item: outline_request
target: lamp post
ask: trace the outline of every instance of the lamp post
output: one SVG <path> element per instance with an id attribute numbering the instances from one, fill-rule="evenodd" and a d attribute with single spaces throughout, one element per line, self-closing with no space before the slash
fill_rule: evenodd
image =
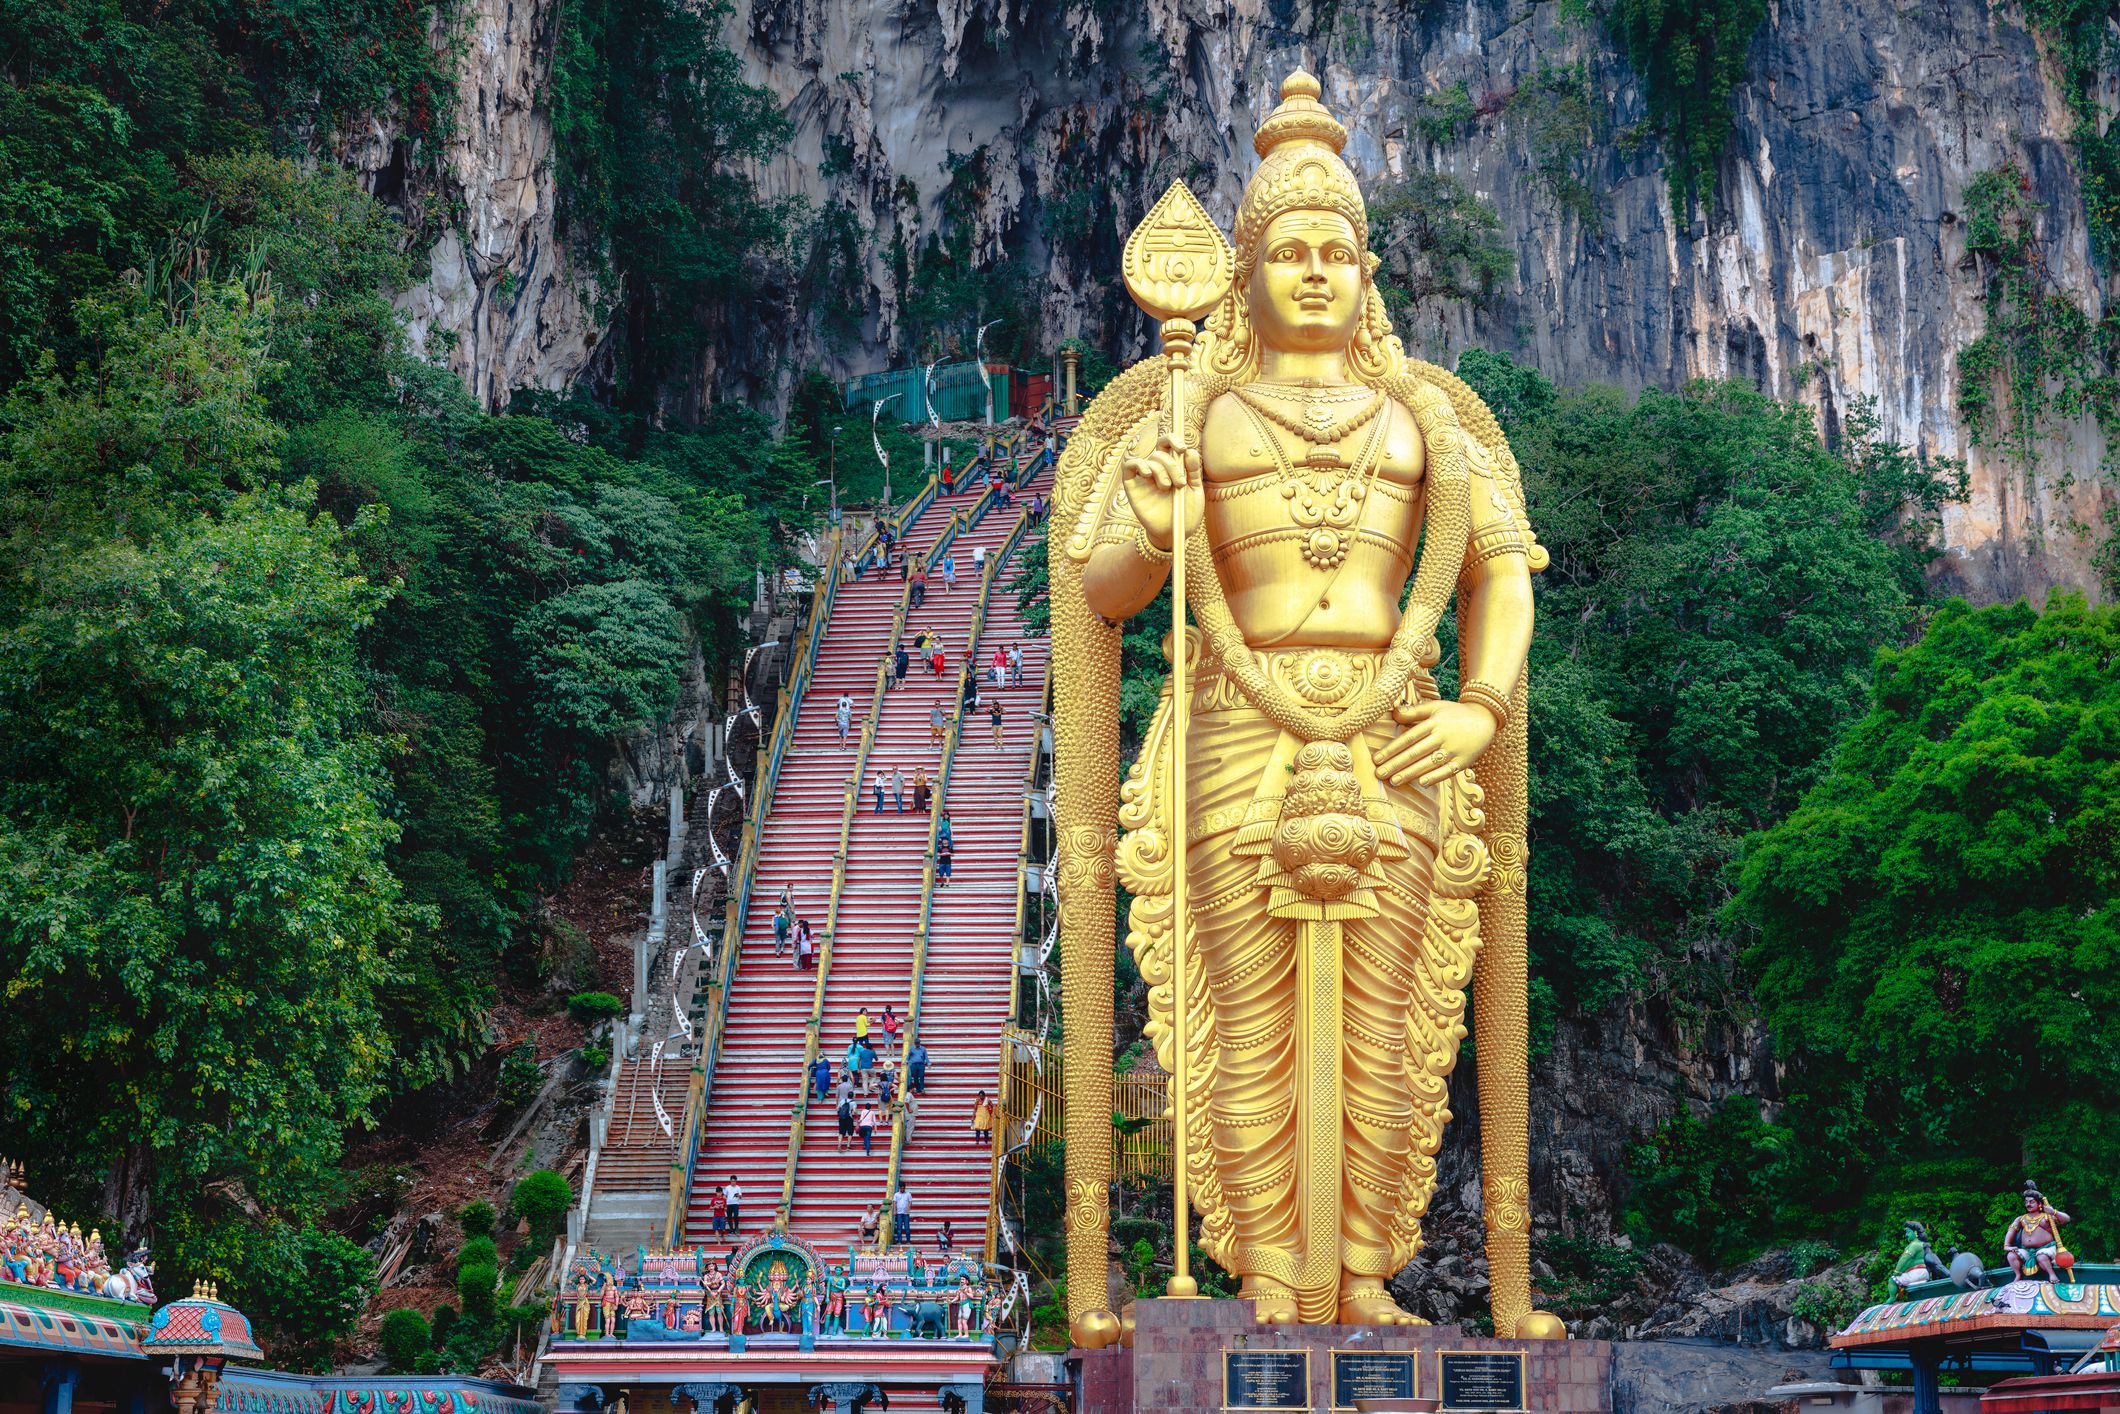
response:
<path id="1" fill-rule="evenodd" d="M 983 342 L 985 333 L 1001 320 L 995 319 L 980 326 L 975 341 L 975 359 L 978 364 L 982 381 L 986 394 L 986 410 L 985 421 L 990 427 L 995 423 L 992 384 L 985 367 L 983 352 Z"/>
<path id="2" fill-rule="evenodd" d="M 889 402 L 894 401 L 903 394 L 893 394 L 872 404 L 872 445 L 876 455 L 884 470 L 884 497 L 886 505 L 891 504 L 890 489 L 890 464 L 888 455 L 881 443 L 877 425 L 883 406 Z"/>
<path id="3" fill-rule="evenodd" d="M 828 475 L 833 519 L 836 524 L 838 514 L 836 491 L 836 448 L 837 442 L 843 431 L 843 426 L 836 426 L 831 429 L 828 459 Z"/>

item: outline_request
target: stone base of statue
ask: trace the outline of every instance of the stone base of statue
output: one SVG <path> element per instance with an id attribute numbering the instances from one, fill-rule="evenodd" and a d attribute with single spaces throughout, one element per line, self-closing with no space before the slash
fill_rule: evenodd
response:
<path id="1" fill-rule="evenodd" d="M 1259 1326 L 1249 1302 L 1234 1300 L 1144 1300 L 1134 1304 L 1134 1344 L 1071 1353 L 1081 1372 L 1079 1414 L 1218 1414 L 1224 1410 L 1297 1411 L 1436 1409 L 1451 1414 L 1521 1411 L 1525 1414 L 1611 1414 L 1613 1346 L 1601 1341 L 1496 1340 L 1469 1334 L 1456 1326 Z"/>

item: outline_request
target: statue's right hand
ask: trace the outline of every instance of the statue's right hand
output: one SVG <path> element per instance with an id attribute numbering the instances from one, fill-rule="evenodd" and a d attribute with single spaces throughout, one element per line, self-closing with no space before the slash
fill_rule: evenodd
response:
<path id="1" fill-rule="evenodd" d="M 1186 497 L 1186 531 L 1189 536 L 1199 531 L 1204 507 L 1200 455 L 1173 432 L 1163 432 L 1152 449 L 1144 455 L 1126 458 L 1122 464 L 1125 490 L 1134 515 L 1152 544 L 1166 551 L 1172 546 L 1172 493 L 1182 484 L 1194 493 Z"/>

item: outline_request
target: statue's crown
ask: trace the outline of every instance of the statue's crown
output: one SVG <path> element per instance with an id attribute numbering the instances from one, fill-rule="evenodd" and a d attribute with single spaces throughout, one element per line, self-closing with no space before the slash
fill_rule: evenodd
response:
<path id="1" fill-rule="evenodd" d="M 1285 78 L 1280 88 L 1281 101 L 1254 137 L 1254 149 L 1263 159 L 1282 143 L 1307 140 L 1325 144 L 1336 155 L 1343 149 L 1348 137 L 1346 130 L 1318 100 L 1322 90 L 1317 77 L 1305 71 L 1297 69 Z"/>
<path id="2" fill-rule="evenodd" d="M 1280 89 L 1281 100 L 1256 133 L 1253 143 L 1263 162 L 1247 184 L 1238 210 L 1233 241 L 1241 275 L 1249 271 L 1259 237 L 1275 218 L 1294 209 L 1338 212 L 1350 222 L 1364 250 L 1367 245 L 1367 211 L 1357 181 L 1340 155 L 1349 135 L 1344 127 L 1318 100 L 1322 89 L 1316 77 L 1300 69 L 1285 78 Z"/>

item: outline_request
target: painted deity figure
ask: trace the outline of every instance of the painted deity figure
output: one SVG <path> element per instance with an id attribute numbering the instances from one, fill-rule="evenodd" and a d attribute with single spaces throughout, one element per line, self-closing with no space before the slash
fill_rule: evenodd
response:
<path id="1" fill-rule="evenodd" d="M 722 1334 L 725 1330 L 725 1303 L 727 1291 L 727 1278 L 721 1266 L 717 1264 L 706 1268 L 702 1276 L 702 1311 L 705 1330 Z"/>
<path id="2" fill-rule="evenodd" d="M 739 1279 L 732 1279 L 732 1305 L 730 1329 L 732 1336 L 741 1337 L 745 1335 L 751 1308 L 750 1289 Z"/>
<path id="3" fill-rule="evenodd" d="M 586 1274 L 577 1274 L 573 1305 L 573 1333 L 576 1339 L 588 1339 L 592 1313 L 596 1304 L 590 1290 Z"/>
<path id="4" fill-rule="evenodd" d="M 1004 1296 L 1003 1289 L 998 1282 L 989 1282 L 983 1291 L 982 1330 L 990 1341 L 998 1335 Z"/>
<path id="5" fill-rule="evenodd" d="M 1186 1076 L 1188 1179 L 1205 1252 L 1237 1276 L 1261 1323 L 1411 1323 L 1384 1285 L 1419 1250 L 1470 982 L 1477 994 L 1487 1216 L 1498 1334 L 1556 1336 L 1560 1323 L 1530 1309 L 1524 922 L 1525 661 L 1532 630 L 1531 573 L 1545 562 L 1525 517 L 1518 468 L 1490 413 L 1464 382 L 1403 352 L 1376 287 L 1364 199 L 1339 152 L 1348 135 L 1298 72 L 1254 141 L 1263 161 L 1243 192 L 1229 246 L 1204 215 L 1173 238 L 1195 263 L 1222 249 L 1234 276 L 1180 371 L 1185 419 L 1174 423 L 1169 367 L 1149 360 L 1124 372 L 1093 403 L 1060 462 L 1052 558 L 1062 929 L 1069 998 L 1108 995 L 1113 875 L 1134 894 L 1127 938 L 1151 987 L 1149 1029 L 1165 1070 Z M 1131 773 L 1114 795 L 1119 625 L 1148 608 L 1171 577 L 1175 489 L 1185 485 L 1189 627 L 1190 702 L 1163 701 Z M 1089 1268 L 1104 1264 L 1109 1137 L 1069 1131 L 1069 1249 Z M 1070 1026 L 1070 1093 L 1101 1085 L 1092 1062 L 1109 1020 Z M 1116 1339 L 1118 1323 L 1087 1285 L 1070 1304 L 1078 1344 Z M 1429 671 L 1454 593 L 1460 688 L 1445 698 Z M 1187 819 L 1173 818 L 1173 735 L 1187 721 Z M 1173 858 L 1188 870 L 1190 933 L 1173 927 Z M 1174 951 L 1183 947 L 1186 996 L 1173 994 Z M 1177 1008 L 1184 1007 L 1186 1055 L 1177 1057 Z M 1111 1107 L 1093 1094 L 1081 1114 L 1099 1118 Z"/>
<path id="6" fill-rule="evenodd" d="M 849 1279 L 844 1265 L 828 1268 L 825 1280 L 826 1299 L 825 1306 L 825 1320 L 826 1334 L 844 1334 L 847 1297 Z"/>
<path id="7" fill-rule="evenodd" d="M 2018 1280 L 2032 1280 L 2034 1269 L 2050 1283 L 2061 1280 L 2056 1266 L 2071 1265 L 2072 1259 L 2059 1242 L 2059 1228 L 2070 1221 L 2069 1215 L 2053 1207 L 2035 1187 L 2027 1183 L 2023 1194 L 2024 1211 L 2013 1218 L 2004 1235 L 2005 1256 Z"/>
<path id="8" fill-rule="evenodd" d="M 868 1289 L 866 1314 L 871 1336 L 880 1337 L 888 1336 L 891 1318 L 891 1299 L 887 1283 L 879 1278 L 872 1281 Z"/>
<path id="9" fill-rule="evenodd" d="M 1942 1277 L 1946 1268 L 1931 1249 L 1926 1224 L 1909 1219 L 1904 1225 L 1907 1242 L 1896 1262 L 1891 1279 L 1902 1290 Z"/>
<path id="10" fill-rule="evenodd" d="M 973 1327 L 974 1310 L 979 1300 L 979 1292 L 969 1275 L 960 1277 L 956 1290 L 955 1313 L 955 1332 L 960 1337 L 969 1337 Z"/>

